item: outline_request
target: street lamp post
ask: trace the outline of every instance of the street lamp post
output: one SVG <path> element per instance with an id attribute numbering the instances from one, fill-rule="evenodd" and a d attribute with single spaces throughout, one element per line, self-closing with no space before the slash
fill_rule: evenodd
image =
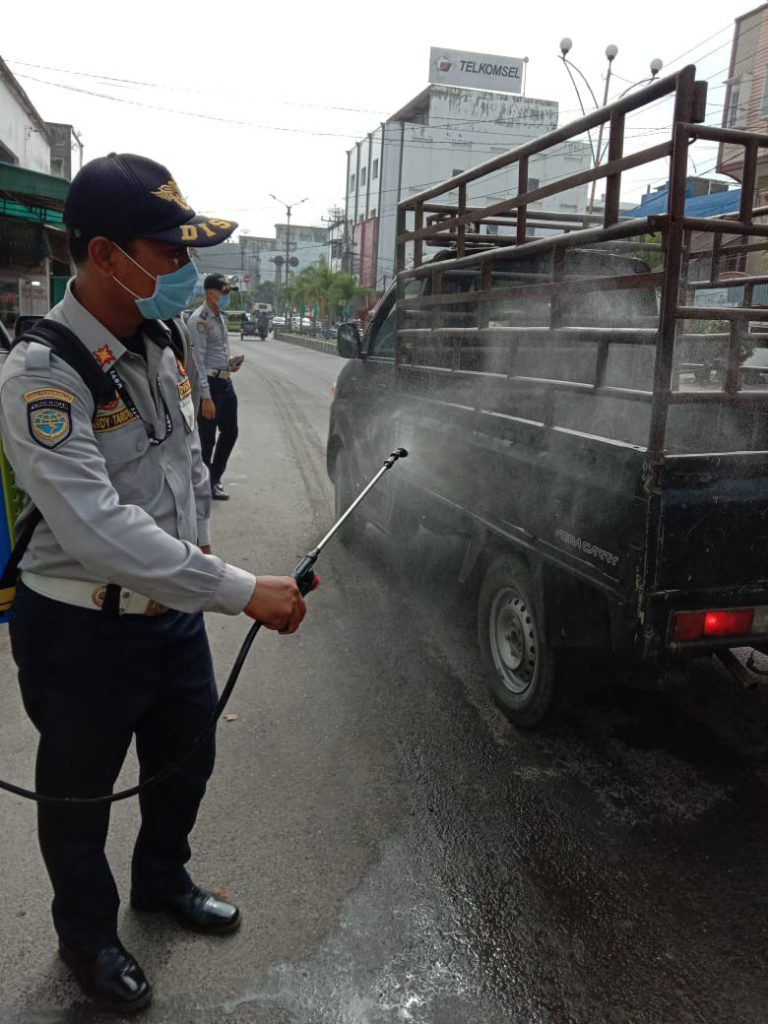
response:
<path id="1" fill-rule="evenodd" d="M 286 219 L 287 223 L 286 234 L 285 278 L 285 285 L 286 289 L 288 286 L 290 259 L 290 227 L 291 215 L 293 207 L 299 205 L 308 200 L 308 197 L 288 205 L 273 194 L 269 196 L 286 208 Z"/>
<path id="2" fill-rule="evenodd" d="M 561 59 L 568 73 L 574 87 L 583 115 L 586 111 L 579 90 L 571 70 L 577 72 L 585 84 L 590 94 L 596 110 L 600 107 L 594 92 L 582 71 L 566 57 L 573 46 L 571 38 L 565 37 L 560 42 Z M 618 47 L 614 44 L 609 44 L 605 50 L 605 55 L 608 62 L 602 105 L 603 107 L 607 105 L 613 62 L 618 53 Z M 596 147 L 592 143 L 591 133 L 588 132 L 594 168 L 600 167 L 602 160 L 602 144 L 605 122 L 602 122 L 599 127 Z M 638 85 L 654 80 L 663 66 L 663 62 L 656 57 L 650 63 L 651 76 L 634 83 L 621 93 L 619 99 Z M 588 214 L 593 214 L 597 178 L 592 180 L 588 210 Z"/>
<path id="3" fill-rule="evenodd" d="M 602 106 L 606 107 L 608 100 L 609 87 L 612 71 L 612 64 L 618 52 L 618 47 L 612 44 L 606 47 L 605 53 L 608 63 L 607 73 L 605 77 L 605 85 Z M 597 144 L 597 167 L 602 161 L 602 143 L 605 121 L 599 125 Z M 597 179 L 593 179 L 591 187 L 588 214 L 593 214 L 595 192 Z"/>

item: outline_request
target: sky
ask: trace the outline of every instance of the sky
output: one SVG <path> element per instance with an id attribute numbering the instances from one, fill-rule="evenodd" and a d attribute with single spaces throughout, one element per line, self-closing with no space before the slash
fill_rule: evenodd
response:
<path id="1" fill-rule="evenodd" d="M 121 5 L 76 1 L 68 7 L 48 0 L 37 0 L 29 18 L 6 19 L 0 52 L 45 120 L 72 123 L 83 138 L 86 161 L 111 151 L 140 153 L 166 164 L 196 211 L 233 219 L 248 233 L 272 235 L 274 223 L 285 221 L 284 204 L 307 200 L 293 210 L 293 222 L 320 225 L 332 206 L 343 205 L 347 149 L 428 85 L 430 46 L 529 59 L 526 95 L 559 102 L 561 124 L 580 116 L 578 99 L 558 55 L 561 37 L 572 37 L 571 57 L 598 97 L 603 98 L 606 45 L 618 45 L 610 96 L 647 76 L 650 59 L 661 58 L 665 74 L 692 62 L 709 82 L 708 123 L 721 123 L 734 19 L 758 4 L 715 5 L 699 0 L 646 0 L 641 4 L 585 0 L 580 4 L 558 0 L 522 6 L 499 0 L 471 3 L 395 0 L 379 5 L 339 0 L 260 4 L 235 0 L 215 6 L 136 0 Z M 628 127 L 629 146 L 651 145 L 669 123 L 669 108 L 659 103 Z M 644 173 L 625 176 L 622 198 L 636 202 L 648 186 L 661 183 Z M 697 151 L 691 173 L 713 172 L 716 151 L 710 146 Z"/>

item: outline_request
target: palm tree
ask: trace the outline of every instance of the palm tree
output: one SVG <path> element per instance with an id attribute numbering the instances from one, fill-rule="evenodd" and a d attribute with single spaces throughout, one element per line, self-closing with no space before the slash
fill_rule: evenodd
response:
<path id="1" fill-rule="evenodd" d="M 352 276 L 344 272 L 333 272 L 324 260 L 300 271 L 287 289 L 282 289 L 280 294 L 291 306 L 299 308 L 302 314 L 307 307 L 312 307 L 316 319 L 323 320 L 327 318 L 335 319 L 341 316 L 349 316 L 351 303 L 358 297 L 370 301 L 374 294 L 372 290 L 359 287 Z"/>

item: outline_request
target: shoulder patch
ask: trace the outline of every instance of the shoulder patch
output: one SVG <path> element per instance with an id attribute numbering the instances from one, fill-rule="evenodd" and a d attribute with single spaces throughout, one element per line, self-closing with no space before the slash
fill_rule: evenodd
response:
<path id="1" fill-rule="evenodd" d="M 50 387 L 42 387 L 24 393 L 23 397 L 26 403 L 28 404 L 41 399 L 57 399 L 72 404 L 75 400 L 75 396 L 68 392 L 62 389 Z"/>
<path id="2" fill-rule="evenodd" d="M 67 392 L 52 388 L 39 388 L 24 394 L 24 399 L 27 404 L 27 416 L 30 435 L 37 443 L 46 448 L 53 449 L 59 446 L 70 436 L 72 429 L 72 404 L 74 397 Z"/>
<path id="3" fill-rule="evenodd" d="M 199 332 L 204 333 L 206 330 L 206 326 L 205 322 L 201 319 L 197 321 L 197 328 Z"/>

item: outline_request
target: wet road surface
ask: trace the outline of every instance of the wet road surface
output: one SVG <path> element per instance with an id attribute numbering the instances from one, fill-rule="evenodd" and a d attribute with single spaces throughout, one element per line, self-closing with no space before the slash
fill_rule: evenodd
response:
<path id="1" fill-rule="evenodd" d="M 453 585 L 459 553 L 452 545 L 422 536 L 418 566 L 369 533 L 364 556 L 332 542 L 318 568 L 323 584 L 297 637 L 260 636 L 231 704 L 237 719 L 220 725 L 218 762 L 194 837 L 193 873 L 200 884 L 226 886 L 244 909 L 240 933 L 219 941 L 180 933 L 172 924 L 122 911 L 121 936 L 155 983 L 155 1003 L 141 1019 L 152 1024 L 397 1024 L 762 1024 L 768 1016 L 766 895 L 768 879 L 766 810 L 768 686 L 746 693 L 710 665 L 697 666 L 690 685 L 666 693 L 613 686 L 542 733 L 521 733 L 509 725 L 489 700 L 477 659 L 472 600 Z M 332 492 L 323 467 L 330 384 L 342 363 L 334 357 L 272 341 L 243 343 L 247 361 L 237 379 L 242 431 L 226 480 L 233 500 L 215 507 L 215 547 L 227 559 L 262 572 L 286 572 L 332 522 Z M 0 846 L 4 894 L 0 924 L 0 1021 L 4 1024 L 93 1024 L 116 1019 L 90 1009 L 58 961 L 47 911 L 48 889 L 34 838 L 34 808 L 4 794 L 0 801 Z M 2 632 L 1 775 L 29 782 L 34 739 L 18 700 Z M 114 808 L 109 854 L 124 895 L 138 813 L 133 803 Z M 221 681 L 247 628 L 240 620 L 209 616 L 209 630 Z"/>

